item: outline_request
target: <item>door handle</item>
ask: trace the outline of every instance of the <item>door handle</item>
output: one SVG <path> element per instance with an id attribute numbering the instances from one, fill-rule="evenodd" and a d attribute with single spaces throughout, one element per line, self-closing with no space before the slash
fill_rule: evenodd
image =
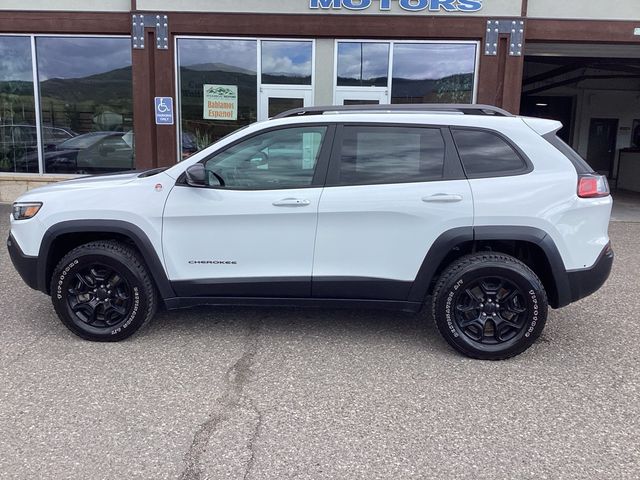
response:
<path id="1" fill-rule="evenodd" d="M 463 200 L 463 196 L 458 194 L 448 194 L 441 193 L 423 197 L 421 201 L 428 203 L 454 203 L 459 202 Z"/>
<path id="2" fill-rule="evenodd" d="M 310 205 L 311 203 L 309 200 L 305 199 L 290 198 L 286 198 L 278 201 L 273 202 L 273 205 L 279 207 L 302 207 Z"/>

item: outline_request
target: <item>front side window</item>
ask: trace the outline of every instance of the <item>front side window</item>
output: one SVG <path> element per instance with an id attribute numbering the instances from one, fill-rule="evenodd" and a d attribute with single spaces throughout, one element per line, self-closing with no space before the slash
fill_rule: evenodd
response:
<path id="1" fill-rule="evenodd" d="M 44 171 L 48 173 L 102 173 L 134 169 L 132 76 L 131 43 L 128 38 L 46 37 L 37 37 L 36 46 L 41 105 Z"/>
<path id="2" fill-rule="evenodd" d="M 474 177 L 499 176 L 522 173 L 528 167 L 524 161 L 511 145 L 499 136 L 490 132 L 478 130 L 465 130 L 453 129 L 453 136 L 467 176 Z"/>
<path id="3" fill-rule="evenodd" d="M 438 180 L 443 178 L 445 154 L 445 143 L 440 130 L 436 128 L 365 126 L 344 126 L 340 159 L 338 185 L 347 185 L 407 183 Z"/>
<path id="4" fill-rule="evenodd" d="M 327 129 L 324 125 L 276 130 L 256 135 L 217 154 L 205 162 L 205 170 L 210 173 L 209 184 L 215 185 L 223 180 L 225 188 L 252 190 L 310 187 L 312 183 L 319 154 Z"/>

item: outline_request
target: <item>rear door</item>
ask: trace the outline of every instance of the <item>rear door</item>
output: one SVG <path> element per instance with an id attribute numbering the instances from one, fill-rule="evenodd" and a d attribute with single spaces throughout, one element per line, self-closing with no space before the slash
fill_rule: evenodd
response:
<path id="1" fill-rule="evenodd" d="M 441 234 L 457 227 L 471 227 L 473 223 L 473 204 L 469 183 L 465 178 L 448 129 L 435 126 L 363 124 L 346 124 L 338 128 L 325 189 L 320 202 L 313 274 L 312 292 L 315 297 L 360 299 L 407 300 L 412 286 L 431 246 Z"/>

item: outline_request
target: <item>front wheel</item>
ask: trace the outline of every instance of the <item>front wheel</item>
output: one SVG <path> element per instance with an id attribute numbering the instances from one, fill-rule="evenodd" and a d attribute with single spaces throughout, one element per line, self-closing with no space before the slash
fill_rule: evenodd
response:
<path id="1" fill-rule="evenodd" d="M 124 244 L 114 241 L 96 241 L 79 246 L 67 254 L 58 264 L 54 271 L 51 282 L 51 295 L 55 310 L 64 325 L 77 335 L 85 339 L 93 341 L 109 342 L 122 340 L 131 336 L 153 317 L 157 303 L 157 294 L 146 267 L 135 250 Z"/>
<path id="2" fill-rule="evenodd" d="M 518 355 L 530 347 L 540 335 L 546 322 L 548 307 L 546 292 L 537 275 L 523 263 L 511 256 L 489 252 L 462 257 L 449 266 L 442 274 L 434 291 L 433 304 L 433 315 L 438 329 L 448 343 L 461 353 L 473 358 L 489 360 L 502 360 Z"/>

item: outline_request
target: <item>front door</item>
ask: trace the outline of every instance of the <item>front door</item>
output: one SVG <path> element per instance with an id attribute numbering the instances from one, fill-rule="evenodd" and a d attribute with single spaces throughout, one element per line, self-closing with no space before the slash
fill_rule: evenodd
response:
<path id="1" fill-rule="evenodd" d="M 280 87 L 262 86 L 260 89 L 260 107 L 258 119 L 260 121 L 266 120 L 288 110 L 305 107 L 310 107 L 313 103 L 313 92 L 309 87 L 302 88 L 291 86 L 284 88 Z"/>
<path id="2" fill-rule="evenodd" d="M 270 130 L 254 135 L 212 155 L 202 162 L 208 175 L 208 189 L 177 184 L 170 193 L 165 210 L 163 228 L 163 251 L 169 277 L 178 296 L 195 297 L 309 297 L 318 207 L 327 166 L 333 127 L 311 125 Z"/>
<path id="3" fill-rule="evenodd" d="M 389 104 L 388 89 L 384 88 L 377 88 L 373 87 L 369 88 L 348 88 L 340 87 L 335 94 L 335 105 L 368 105 Z"/>
<path id="4" fill-rule="evenodd" d="M 592 168 L 599 173 L 604 175 L 611 176 L 613 163 L 615 158 L 617 139 L 618 119 L 591 118 L 587 156 L 587 161 Z"/>

